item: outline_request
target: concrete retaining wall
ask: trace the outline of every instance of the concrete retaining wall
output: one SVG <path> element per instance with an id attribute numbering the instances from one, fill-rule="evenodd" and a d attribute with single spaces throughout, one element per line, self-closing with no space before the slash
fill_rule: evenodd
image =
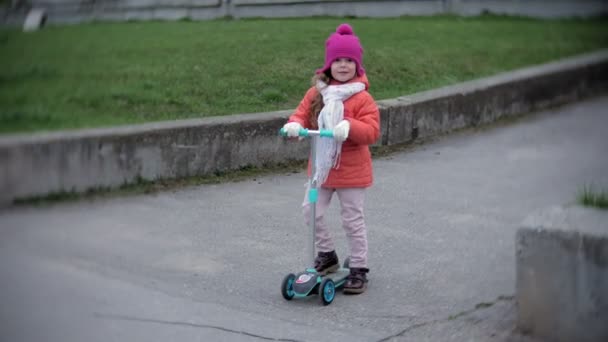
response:
<path id="1" fill-rule="evenodd" d="M 499 14 L 519 15 L 537 17 L 563 17 L 596 15 L 608 12 L 608 1 L 602 0 L 381 0 L 371 1 L 359 0 L 351 1 L 331 0 L 327 1 L 309 0 L 232 0 L 234 6 L 230 13 L 236 18 L 259 17 L 290 17 L 315 16 L 344 16 L 367 17 L 395 17 L 407 15 L 427 15 L 442 14 L 475 15 L 489 12 Z"/>
<path id="2" fill-rule="evenodd" d="M 524 69 L 402 97 L 377 102 L 382 110 L 383 145 L 391 145 L 408 142 L 418 138 L 430 137 L 457 129 L 475 126 L 492 122 L 502 117 L 535 111 L 573 101 L 608 90 L 608 49 L 600 52 Z"/>
<path id="3" fill-rule="evenodd" d="M 525 333 L 551 341 L 562 341 L 599 342 L 608 341 L 608 259 L 608 211 L 574 206 L 549 208 L 531 215 L 524 221 L 516 237 L 517 252 L 516 257 L 516 293 L 518 317 L 518 328 Z"/>
<path id="4" fill-rule="evenodd" d="M 186 18 L 194 20 L 201 20 L 225 17 L 241 18 L 302 17 L 317 16 L 396 17 L 406 15 L 425 15 L 442 14 L 475 15 L 486 12 L 537 17 L 555 17 L 594 16 L 608 13 L 608 0 L 378 0 L 372 1 L 364 0 L 222 0 L 35 0 L 11 0 L 16 6 L 8 11 L 0 12 L 0 23 L 13 26 L 20 26 L 30 8 L 44 8 L 49 23 L 72 23 L 99 20 L 121 21 L 130 20 L 174 20 Z"/>
<path id="5" fill-rule="evenodd" d="M 80 192 L 99 187 L 115 187 L 142 179 L 150 180 L 212 174 L 217 171 L 236 170 L 248 165 L 259 166 L 306 158 L 308 145 L 290 143 L 277 136 L 278 130 L 283 124 L 291 111 L 268 112 L 191 120 L 163 122 L 113 128 L 0 137 L 0 204 L 7 204 L 16 199 L 68 191 Z M 490 123 L 502 117 L 516 115 L 574 101 L 608 91 L 608 49 L 561 61 L 389 100 L 379 101 L 382 135 L 377 145 L 396 145 L 442 134 L 458 129 Z"/>

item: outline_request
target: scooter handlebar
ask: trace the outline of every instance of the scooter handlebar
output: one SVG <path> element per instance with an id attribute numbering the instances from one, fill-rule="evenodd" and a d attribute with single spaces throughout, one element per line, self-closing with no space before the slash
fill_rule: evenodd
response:
<path id="1" fill-rule="evenodd" d="M 320 136 L 320 137 L 333 138 L 333 130 L 313 130 L 302 128 L 300 130 L 298 135 L 301 137 Z M 287 133 L 284 128 L 281 128 L 279 132 L 280 136 L 287 136 Z"/>

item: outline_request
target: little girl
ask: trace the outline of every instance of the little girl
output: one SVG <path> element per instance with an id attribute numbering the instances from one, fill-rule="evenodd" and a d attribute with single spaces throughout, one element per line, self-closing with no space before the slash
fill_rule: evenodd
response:
<path id="1" fill-rule="evenodd" d="M 316 145 L 317 172 L 311 177 L 320 185 L 316 205 L 316 225 L 315 244 L 318 251 L 314 266 L 318 273 L 325 274 L 336 271 L 340 266 L 332 238 L 324 219 L 324 215 L 335 192 L 340 200 L 342 224 L 347 236 L 350 248 L 350 273 L 344 285 L 344 294 L 359 294 L 366 290 L 368 281 L 366 275 L 369 271 L 367 263 L 367 235 L 363 212 L 365 189 L 373 184 L 372 162 L 369 146 L 379 138 L 379 111 L 372 96 L 368 92 L 369 84 L 362 62 L 363 49 L 351 26 L 347 24 L 340 24 L 337 29 L 326 41 L 325 60 L 324 66 L 316 71 L 312 86 L 306 93 L 295 112 L 284 126 L 288 136 L 297 138 L 300 128 L 333 130 L 334 139 L 320 138 Z M 306 197 L 302 206 L 306 224 L 310 224 L 310 203 Z"/>

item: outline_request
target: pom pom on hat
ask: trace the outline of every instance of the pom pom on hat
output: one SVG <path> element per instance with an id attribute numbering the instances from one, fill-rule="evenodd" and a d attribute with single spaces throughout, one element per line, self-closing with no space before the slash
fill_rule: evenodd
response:
<path id="1" fill-rule="evenodd" d="M 323 73 L 330 69 L 332 62 L 339 58 L 349 58 L 355 61 L 357 66 L 357 75 L 361 76 L 366 73 L 362 65 L 363 51 L 359 39 L 354 33 L 353 29 L 349 24 L 343 23 L 336 28 L 336 32 L 331 34 L 326 41 L 325 60 L 324 66 L 316 71 L 317 74 Z"/>
<path id="2" fill-rule="evenodd" d="M 341 35 L 354 35 L 354 32 L 352 28 L 349 24 L 344 23 L 344 24 L 339 25 L 337 29 L 336 30 L 337 33 Z"/>

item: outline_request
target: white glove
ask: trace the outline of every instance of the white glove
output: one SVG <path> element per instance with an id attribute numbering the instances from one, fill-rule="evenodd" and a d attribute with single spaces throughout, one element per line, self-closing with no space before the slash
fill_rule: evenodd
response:
<path id="1" fill-rule="evenodd" d="M 299 136 L 299 132 L 303 127 L 297 122 L 287 122 L 283 127 L 283 128 L 286 133 L 288 137 L 297 137 Z"/>
<path id="2" fill-rule="evenodd" d="M 346 140 L 348 136 L 350 127 L 350 123 L 346 120 L 342 120 L 334 127 L 333 131 L 334 139 L 337 141 L 342 142 Z"/>

